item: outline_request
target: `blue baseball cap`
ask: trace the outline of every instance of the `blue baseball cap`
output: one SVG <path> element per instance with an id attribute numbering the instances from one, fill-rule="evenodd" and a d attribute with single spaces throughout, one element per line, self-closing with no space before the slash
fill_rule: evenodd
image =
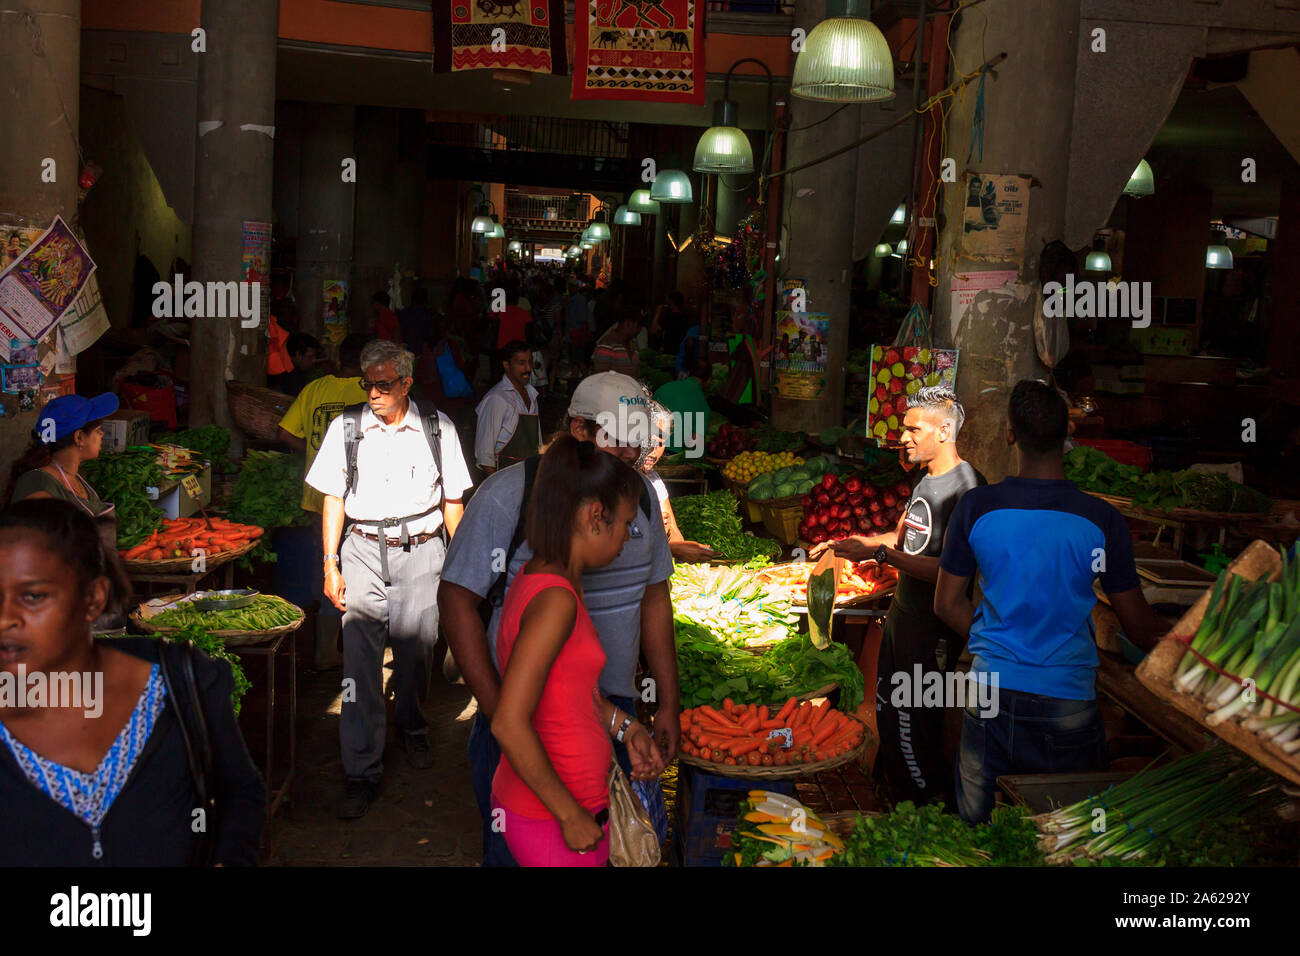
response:
<path id="1" fill-rule="evenodd" d="M 89 399 L 75 395 L 60 396 L 46 404 L 39 413 L 36 426 L 34 430 L 38 437 L 45 435 L 49 423 L 53 422 L 55 430 L 53 441 L 61 440 L 90 423 L 104 418 L 119 410 L 119 401 L 116 395 L 110 392 Z"/>

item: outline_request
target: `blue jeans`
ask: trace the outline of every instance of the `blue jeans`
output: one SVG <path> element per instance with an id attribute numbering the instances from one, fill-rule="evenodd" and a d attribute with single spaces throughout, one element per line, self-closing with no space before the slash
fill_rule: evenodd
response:
<path id="1" fill-rule="evenodd" d="M 479 713 L 475 716 L 469 736 L 468 754 L 475 796 L 482 818 L 483 866 L 509 867 L 517 865 L 510 853 L 503 834 L 494 831 L 492 824 L 491 785 L 502 752 L 490 728 L 490 722 Z M 630 774 L 630 761 L 624 744 L 614 742 L 614 755 L 624 772 Z M 636 714 L 634 698 L 610 697 L 611 701 L 623 712 Z"/>
<path id="2" fill-rule="evenodd" d="M 982 717 L 977 706 L 965 707 L 955 782 L 957 810 L 969 824 L 987 822 L 994 808 L 998 776 L 1010 774 L 1084 772 L 1103 770 L 1109 765 L 1103 721 L 1096 700 L 1083 701 L 1054 698 L 998 688 L 996 716 Z"/>

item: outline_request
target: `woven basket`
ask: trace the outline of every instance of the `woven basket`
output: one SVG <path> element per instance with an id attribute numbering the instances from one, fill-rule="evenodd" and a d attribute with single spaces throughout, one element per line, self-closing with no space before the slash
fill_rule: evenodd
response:
<path id="1" fill-rule="evenodd" d="M 187 557 L 165 559 L 156 561 L 138 560 L 124 560 L 124 564 L 129 574 L 170 573 L 189 571 L 195 558 Z M 206 555 L 206 565 L 209 572 L 249 553 L 261 539 L 260 537 L 235 549 Z"/>
<path id="2" fill-rule="evenodd" d="M 298 617 L 296 621 L 263 631 L 244 631 L 220 630 L 208 632 L 213 636 L 222 638 L 225 643 L 231 646 L 261 644 L 278 635 L 296 631 L 305 620 L 305 612 L 298 608 Z M 141 604 L 129 614 L 130 621 L 144 633 L 157 634 L 165 636 L 178 633 L 179 629 L 151 625 L 143 613 L 145 605 Z M 178 600 L 185 594 L 172 594 L 156 599 L 165 603 Z"/>
<path id="3" fill-rule="evenodd" d="M 874 738 L 871 730 L 863 722 L 863 736 L 858 746 L 853 750 L 834 758 L 818 762 L 777 767 L 751 766 L 730 766 L 678 752 L 678 760 L 717 775 L 745 779 L 793 779 L 808 776 L 858 760 Z M 845 714 L 851 719 L 862 723 L 855 715 Z"/>
<path id="4" fill-rule="evenodd" d="M 226 381 L 228 406 L 234 421 L 246 435 L 257 440 L 273 441 L 277 439 L 279 423 L 293 402 L 292 397 L 270 389 L 234 381 Z"/>

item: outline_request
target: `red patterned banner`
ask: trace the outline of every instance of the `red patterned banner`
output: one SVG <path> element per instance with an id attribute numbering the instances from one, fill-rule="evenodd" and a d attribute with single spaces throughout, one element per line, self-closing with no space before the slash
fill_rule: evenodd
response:
<path id="1" fill-rule="evenodd" d="M 697 104 L 705 103 L 704 5 L 696 0 L 579 0 L 575 20 L 575 63 L 572 99 L 610 99 Z"/>
<path id="2" fill-rule="evenodd" d="M 447 72 L 480 69 L 507 69 L 564 75 L 567 71 L 564 0 L 433 0 L 434 72 Z"/>

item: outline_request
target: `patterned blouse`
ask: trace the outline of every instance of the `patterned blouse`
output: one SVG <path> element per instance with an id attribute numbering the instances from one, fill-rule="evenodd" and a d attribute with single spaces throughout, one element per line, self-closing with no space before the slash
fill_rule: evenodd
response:
<path id="1" fill-rule="evenodd" d="M 93 773 L 85 773 L 69 768 L 40 756 L 13 737 L 1 721 L 0 735 L 29 781 L 40 790 L 92 828 L 95 841 L 93 855 L 97 860 L 103 855 L 99 840 L 99 829 L 112 804 L 123 788 L 141 754 L 165 703 L 165 687 L 158 665 L 154 663 L 148 682 L 127 722 Z"/>

